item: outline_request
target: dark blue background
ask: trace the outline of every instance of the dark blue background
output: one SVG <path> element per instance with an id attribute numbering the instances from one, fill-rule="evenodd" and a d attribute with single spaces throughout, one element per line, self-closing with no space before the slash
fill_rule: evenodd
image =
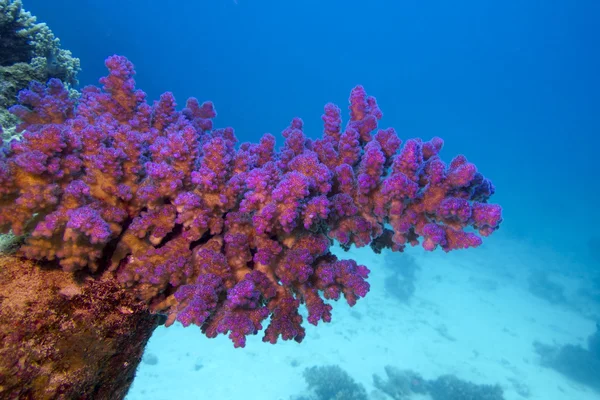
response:
<path id="1" fill-rule="evenodd" d="M 115 52 L 129 57 L 136 64 L 138 85 L 154 99 L 165 90 L 173 91 L 182 105 L 188 96 L 214 100 L 219 114 L 217 126 L 234 126 L 241 140 L 257 140 L 263 132 L 279 133 L 295 115 L 304 118 L 309 136 L 320 135 L 322 106 L 331 100 L 345 107 L 350 89 L 360 82 L 378 101 L 385 114 L 382 126 L 394 126 L 403 138 L 441 136 L 447 141 L 443 156 L 447 160 L 461 151 L 495 182 L 498 192 L 494 200 L 505 205 L 505 232 L 584 257 L 590 253 L 589 240 L 599 234 L 600 212 L 598 205 L 600 111 L 599 1 L 510 0 L 502 1 L 303 0 L 299 1 L 249 0 L 174 1 L 142 0 L 24 0 L 25 7 L 47 24 L 82 63 L 81 84 L 93 84 L 105 71 L 102 60 Z"/>

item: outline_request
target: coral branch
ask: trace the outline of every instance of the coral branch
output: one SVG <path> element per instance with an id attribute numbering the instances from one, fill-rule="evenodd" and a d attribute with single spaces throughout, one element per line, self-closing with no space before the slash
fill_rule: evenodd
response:
<path id="1" fill-rule="evenodd" d="M 439 247 L 446 251 L 478 246 L 482 238 L 497 229 L 501 221 L 501 207 L 487 203 L 495 187 L 462 155 L 447 165 L 437 156 L 443 145 L 442 139 L 400 141 L 393 129 L 377 129 L 382 113 L 374 99 L 360 85 L 350 92 L 350 120 L 343 131 L 339 107 L 329 104 L 325 106 L 323 138 L 308 140 L 297 117 L 283 133 L 285 144 L 276 152 L 274 138 L 266 134 L 258 144 L 244 143 L 238 146 L 232 129 L 213 129 L 214 105 L 190 99 L 184 111 L 177 111 L 173 94 L 167 93 L 151 106 L 145 100 L 145 93 L 135 88 L 133 66 L 125 57 L 113 56 L 105 61 L 110 74 L 100 80 L 103 87 L 86 87 L 75 107 L 58 81 L 51 80 L 46 87 L 36 83 L 19 96 L 23 104 L 13 110 L 23 118 L 24 138 L 0 152 L 0 230 L 29 235 L 21 250 L 29 258 L 55 260 L 67 271 L 83 270 L 113 274 L 156 312 L 168 314 L 168 323 L 198 324 L 208 337 L 227 333 L 236 346 L 244 346 L 246 336 L 258 333 L 270 315 L 263 340 L 274 343 L 280 338 L 301 341 L 305 333 L 297 307 L 304 302 L 309 310 L 308 322 L 331 321 L 331 307 L 322 300 L 344 297 L 351 306 L 368 293 L 368 269 L 351 260 L 338 260 L 329 250 L 336 239 L 343 248 L 371 245 L 377 252 L 386 247 L 398 252 L 419 243 L 428 251 Z"/>

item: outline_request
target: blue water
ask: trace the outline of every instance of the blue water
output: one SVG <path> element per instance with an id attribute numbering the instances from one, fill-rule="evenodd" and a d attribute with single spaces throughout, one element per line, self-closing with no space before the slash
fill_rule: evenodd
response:
<path id="1" fill-rule="evenodd" d="M 495 272 L 537 263 L 558 275 L 553 279 L 568 286 L 567 277 L 577 276 L 586 281 L 600 273 L 600 225 L 598 148 L 600 144 L 600 1 L 411 1 L 303 0 L 299 1 L 249 0 L 176 1 L 138 0 L 25 0 L 25 7 L 50 26 L 65 48 L 81 59 L 80 84 L 92 84 L 105 74 L 104 58 L 115 53 L 127 56 L 136 65 L 138 85 L 154 100 L 164 91 L 173 91 L 180 105 L 190 96 L 214 101 L 218 114 L 216 126 L 233 126 L 240 141 L 256 141 L 265 131 L 278 135 L 294 116 L 303 118 L 308 136 L 320 136 L 322 106 L 329 101 L 345 106 L 350 89 L 360 83 L 376 98 L 385 115 L 381 126 L 394 126 L 402 138 L 442 136 L 445 140 L 444 159 L 463 152 L 498 188 L 493 200 L 504 206 L 504 223 L 498 235 L 487 239 L 485 245 L 496 264 L 488 267 Z M 591 302 L 582 327 L 593 327 L 593 315 L 600 316 L 599 305 Z M 474 256 L 465 251 L 451 256 L 458 264 Z M 197 339 L 203 347 L 211 344 L 197 332 Z M 254 352 L 261 352 L 265 345 L 252 342 Z M 580 341 L 593 331 L 577 332 Z M 261 398 L 259 393 L 251 393 L 249 398 Z"/>
<path id="2" fill-rule="evenodd" d="M 56 2 L 29 0 L 25 6 L 50 25 L 65 46 L 82 60 L 81 84 L 92 84 L 105 73 L 103 59 L 114 53 L 124 54 L 136 64 L 138 85 L 154 99 L 167 90 L 173 91 L 182 105 L 188 96 L 214 100 L 219 114 L 217 125 L 235 127 L 240 140 L 255 140 L 264 132 L 279 133 L 295 115 L 304 118 L 308 133 L 320 134 L 322 106 L 329 101 L 345 105 L 350 88 L 359 83 L 377 98 L 385 114 L 384 124 L 395 127 L 404 137 L 441 135 L 446 141 L 446 158 L 462 151 L 494 181 L 498 189 L 495 200 L 505 206 L 505 229 L 529 239 L 587 257 L 589 237 L 596 234 L 600 218 L 600 208 L 596 207 L 599 190 L 596 183 L 600 168 L 593 160 L 600 141 L 600 76 L 600 29 L 596 22 L 600 12 L 600 3 L 593 1 L 510 1 L 496 2 L 466 1 L 374 1 L 334 0 L 322 1 L 228 0 L 167 2 L 152 0 L 63 0 Z"/>

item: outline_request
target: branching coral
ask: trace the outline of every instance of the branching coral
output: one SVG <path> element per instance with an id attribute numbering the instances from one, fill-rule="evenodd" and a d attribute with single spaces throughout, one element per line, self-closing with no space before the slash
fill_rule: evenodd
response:
<path id="1" fill-rule="evenodd" d="M 169 92 L 149 106 L 142 91 L 135 89 L 133 65 L 126 58 L 114 55 L 105 61 L 110 74 L 100 80 L 102 87 L 85 87 L 76 105 L 58 80 L 52 80 L 46 85 L 36 83 L 18 96 L 21 104 L 11 109 L 23 122 L 24 138 L 0 153 L 0 230 L 29 235 L 20 251 L 29 258 L 57 260 L 64 270 L 112 274 L 151 306 L 152 311 L 168 314 L 168 325 L 178 319 L 183 325 L 197 324 L 208 337 L 227 333 L 236 346 L 244 346 L 246 336 L 258 333 L 270 315 L 263 339 L 274 344 L 279 338 L 301 341 L 305 334 L 298 308 L 301 303 L 307 306 L 309 323 L 330 322 L 332 307 L 323 300 L 337 300 L 343 295 L 351 306 L 369 291 L 368 269 L 352 260 L 340 260 L 329 251 L 335 240 L 343 247 L 371 245 L 377 252 L 386 247 L 398 252 L 420 242 L 427 251 L 439 247 L 446 251 L 478 246 L 482 237 L 491 234 L 501 223 L 501 207 L 487 203 L 495 188 L 463 155 L 446 164 L 438 157 L 443 141 L 411 139 L 403 145 L 393 129 L 377 129 L 382 114 L 374 98 L 358 85 L 350 95 L 350 119 L 343 131 L 339 108 L 332 104 L 325 105 L 323 137 L 314 141 L 305 137 L 302 120 L 295 118 L 283 132 L 284 146 L 276 152 L 274 136 L 266 135 L 257 143 L 236 144 L 233 128 L 213 129 L 212 118 L 216 115 L 212 103 L 189 99 L 183 111 L 177 111 L 174 96 Z"/>

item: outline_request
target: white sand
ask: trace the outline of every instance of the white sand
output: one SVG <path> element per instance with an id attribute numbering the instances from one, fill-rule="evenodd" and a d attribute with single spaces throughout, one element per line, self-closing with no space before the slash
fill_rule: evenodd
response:
<path id="1" fill-rule="evenodd" d="M 385 377 L 384 365 L 413 370 L 430 380 L 447 373 L 480 384 L 501 384 L 507 400 L 525 399 L 526 390 L 531 400 L 598 400 L 600 394 L 540 365 L 532 344 L 535 340 L 548 344 L 585 344 L 586 337 L 594 332 L 594 321 L 564 306 L 555 306 L 531 294 L 527 288 L 527 278 L 532 269 L 556 270 L 570 261 L 548 251 L 497 236 L 488 238 L 483 248 L 446 254 L 440 251 L 426 253 L 415 247 L 409 251 L 421 268 L 417 273 L 416 292 L 409 304 L 403 304 L 385 291 L 384 280 L 395 266 L 386 264 L 402 263 L 402 257 L 375 255 L 367 248 L 338 255 L 355 259 L 371 268 L 371 292 L 352 309 L 342 302 L 334 304 L 332 324 L 307 325 L 307 336 L 302 344 L 283 342 L 274 345 L 262 343 L 261 336 L 249 338 L 245 349 L 234 349 L 228 338 L 206 339 L 196 327 L 184 328 L 179 325 L 156 330 L 146 351 L 157 357 L 158 364 L 142 363 L 127 400 L 208 399 L 218 400 L 241 399 L 288 400 L 291 396 L 302 394 L 307 388 L 301 372 L 312 365 L 339 365 L 371 393 L 374 389 L 373 373 Z"/>

